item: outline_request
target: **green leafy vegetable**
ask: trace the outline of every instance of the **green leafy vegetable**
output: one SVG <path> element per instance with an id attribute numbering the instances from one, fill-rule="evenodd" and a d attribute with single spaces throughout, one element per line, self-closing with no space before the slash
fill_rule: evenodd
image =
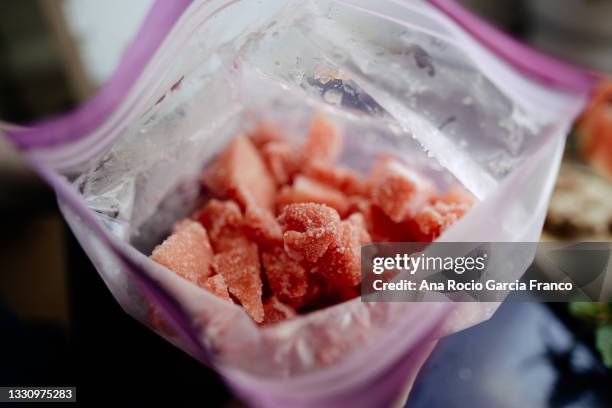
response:
<path id="1" fill-rule="evenodd" d="M 596 329 L 596 346 L 598 350 L 601 354 L 603 359 L 604 364 L 608 367 L 612 367 L 612 324 L 608 324 L 600 326 Z"/>
<path id="2" fill-rule="evenodd" d="M 582 302 L 572 302 L 569 306 L 570 313 L 577 318 L 585 321 L 592 325 L 594 329 L 595 340 L 597 349 L 601 355 L 604 363 L 607 367 L 612 368 L 612 303 Z"/>

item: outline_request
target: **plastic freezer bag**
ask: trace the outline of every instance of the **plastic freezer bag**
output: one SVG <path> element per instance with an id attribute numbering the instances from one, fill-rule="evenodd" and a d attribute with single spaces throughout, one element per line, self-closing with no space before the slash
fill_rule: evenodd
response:
<path id="1" fill-rule="evenodd" d="M 588 76 L 530 54 L 518 65 L 477 42 L 461 25 L 477 36 L 489 30 L 444 1 L 437 6 L 415 1 L 249 1 L 210 0 L 192 2 L 157 2 L 133 45 L 128 49 L 117 72 L 96 98 L 73 114 L 31 128 L 7 132 L 34 168 L 55 188 L 64 217 L 118 302 L 132 316 L 150 326 L 148 307 L 153 303 L 172 328 L 171 335 L 159 333 L 196 358 L 215 368 L 241 396 L 254 406 L 387 406 L 399 397 L 438 337 L 487 319 L 497 306 L 493 304 L 407 303 L 364 303 L 354 300 L 271 326 L 257 327 L 240 307 L 220 299 L 148 259 L 147 255 L 168 233 L 173 223 L 196 208 L 201 170 L 236 135 L 263 120 L 276 122 L 291 137 L 302 138 L 314 112 L 323 112 L 347 137 L 340 161 L 361 171 L 380 153 L 393 151 L 441 184 L 460 183 L 480 200 L 478 205 L 439 239 L 450 241 L 537 241 L 564 145 L 564 137 L 591 84 Z M 531 70 L 529 57 L 542 69 Z M 548 69 L 562 74 L 545 78 Z"/>

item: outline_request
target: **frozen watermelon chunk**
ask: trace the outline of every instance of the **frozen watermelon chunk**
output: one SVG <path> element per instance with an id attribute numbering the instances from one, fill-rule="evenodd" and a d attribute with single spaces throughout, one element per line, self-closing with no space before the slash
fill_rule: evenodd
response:
<path id="1" fill-rule="evenodd" d="M 444 231 L 462 217 L 471 207 L 466 204 L 450 204 L 440 200 L 423 208 L 419 214 L 415 218 L 415 222 L 423 235 L 430 241 L 437 239 Z"/>
<path id="2" fill-rule="evenodd" d="M 249 245 L 252 242 L 243 230 L 230 230 L 226 233 L 222 234 L 218 239 L 214 241 L 213 246 L 215 253 L 223 252 L 238 248 L 242 248 Z"/>
<path id="3" fill-rule="evenodd" d="M 333 226 L 306 230 L 305 232 L 289 231 L 285 232 L 283 237 L 284 241 L 284 247 L 288 255 L 295 260 L 309 262 L 316 262 L 325 252 L 330 243 L 336 238 L 338 232 L 335 226 Z"/>
<path id="4" fill-rule="evenodd" d="M 255 322 L 259 323 L 263 322 L 264 314 L 262 300 L 262 283 L 260 273 L 260 265 L 257 245 L 252 243 L 244 247 L 232 249 L 215 255 L 213 264 L 215 271 L 223 277 L 230 293 L 239 301 L 247 313 L 252 317 Z"/>
<path id="5" fill-rule="evenodd" d="M 394 222 L 379 208 L 371 203 L 370 200 L 360 196 L 349 197 L 349 214 L 357 213 L 362 215 L 366 228 L 370 235 L 373 242 L 393 242 L 410 241 L 408 232 L 403 224 Z"/>
<path id="6" fill-rule="evenodd" d="M 222 275 L 218 274 L 208 278 L 206 282 L 203 287 L 205 289 L 217 296 L 225 300 L 229 301 L 233 303 L 232 299 L 231 299 L 224 279 Z"/>
<path id="7" fill-rule="evenodd" d="M 328 185 L 342 192 L 347 195 L 367 195 L 367 186 L 357 173 L 347 168 L 318 160 L 308 162 L 305 166 L 304 171 L 305 175 L 315 180 Z"/>
<path id="8" fill-rule="evenodd" d="M 330 244 L 339 240 L 340 234 L 340 218 L 337 212 L 332 208 L 322 204 L 306 203 L 299 204 L 290 204 L 285 207 L 279 219 L 283 227 L 284 234 L 283 235 L 284 247 L 288 255 L 293 259 L 300 261 L 315 262 L 324 254 Z"/>
<path id="9" fill-rule="evenodd" d="M 204 173 L 202 177 L 203 184 L 217 197 L 233 199 L 244 209 L 249 205 L 253 205 L 274 211 L 274 205 L 276 188 L 274 180 L 258 151 L 250 140 L 245 136 L 238 136 L 230 144 L 221 155 Z"/>
<path id="10" fill-rule="evenodd" d="M 213 257 L 212 249 L 205 229 L 197 222 L 190 220 L 183 220 L 176 225 L 173 233 L 161 244 L 156 247 L 151 255 L 151 259 L 158 263 L 163 265 L 180 276 L 200 286 L 204 284 L 206 280 L 211 274 L 211 264 Z"/>
<path id="11" fill-rule="evenodd" d="M 350 224 L 351 232 L 357 234 L 357 238 L 361 245 L 371 242 L 371 238 L 367 230 L 366 225 L 365 217 L 359 213 L 350 215 L 346 220 L 343 221 L 344 224 Z"/>
<path id="12" fill-rule="evenodd" d="M 331 286 L 342 287 L 351 287 L 355 286 L 361 282 L 361 246 L 366 243 L 370 242 L 370 237 L 365 228 L 365 223 L 361 214 L 353 214 L 341 223 L 341 239 L 331 244 L 326 252 L 319 260 L 311 272 L 319 274 L 326 278 L 327 283 Z"/>
<path id="13" fill-rule="evenodd" d="M 373 169 L 371 176 L 371 201 L 384 211 L 394 222 L 398 223 L 408 218 L 414 217 L 430 200 L 435 193 L 435 189 L 429 180 L 421 176 L 398 161 L 390 158 L 384 158 L 377 163 Z"/>
<path id="14" fill-rule="evenodd" d="M 285 252 L 280 246 L 262 254 L 262 262 L 269 286 L 274 294 L 282 301 L 291 304 L 299 303 L 299 298 L 306 296 L 308 285 L 307 278 L 308 278 L 306 269 L 298 262 L 289 257 Z"/>
<path id="15" fill-rule="evenodd" d="M 422 233 L 413 218 L 411 218 L 399 223 L 393 221 L 377 206 L 371 205 L 369 215 L 369 220 L 366 224 L 373 242 L 430 242 L 431 240 Z"/>
<path id="16" fill-rule="evenodd" d="M 407 237 L 407 232 L 403 227 L 401 223 L 396 223 L 391 220 L 384 211 L 376 206 L 372 206 L 370 214 L 371 219 L 370 223 L 371 227 L 370 231 L 372 238 L 375 242 L 395 242 L 410 241 Z"/>
<path id="17" fill-rule="evenodd" d="M 207 229 L 213 249 L 215 253 L 226 251 L 238 247 L 248 245 L 250 241 L 244 231 L 244 219 L 240 209 L 234 201 L 230 200 L 222 201 L 215 199 L 211 199 L 204 207 L 195 214 L 195 218 Z"/>
<path id="18" fill-rule="evenodd" d="M 277 185 L 280 186 L 289 183 L 292 179 L 294 175 L 299 169 L 301 162 L 299 154 L 293 145 L 285 141 L 275 141 L 263 145 L 260 149 L 263 158 L 267 165 L 270 172 L 275 180 Z"/>
<path id="19" fill-rule="evenodd" d="M 282 141 L 284 138 L 282 131 L 278 127 L 273 124 L 269 122 L 260 122 L 254 129 L 248 132 L 248 136 L 254 146 L 260 149 L 265 145 L 271 142 Z"/>
<path id="20" fill-rule="evenodd" d="M 249 236 L 256 242 L 265 248 L 270 248 L 282 244 L 282 230 L 280 225 L 274 216 L 269 210 L 251 206 L 247 208 L 244 218 L 245 227 Z"/>
<path id="21" fill-rule="evenodd" d="M 264 319 L 263 323 L 264 325 L 277 323 L 281 321 L 289 319 L 295 316 L 295 310 L 289 306 L 283 303 L 275 297 L 270 297 L 264 304 Z"/>
<path id="22" fill-rule="evenodd" d="M 229 227 L 235 227 L 240 228 L 243 224 L 243 218 L 242 213 L 238 205 L 234 201 L 230 200 L 223 201 L 216 199 L 211 199 L 193 216 L 207 229 L 209 236 L 213 238 L 223 233 L 223 230 Z"/>
<path id="23" fill-rule="evenodd" d="M 358 195 L 348 197 L 348 214 L 359 213 L 363 215 L 367 229 L 370 231 L 371 227 L 371 223 L 372 219 L 371 214 L 372 205 L 369 199 Z"/>
<path id="24" fill-rule="evenodd" d="M 307 278 L 308 286 L 305 295 L 299 297 L 286 299 L 284 302 L 295 309 L 298 309 L 304 307 L 308 307 L 313 304 L 318 302 L 318 301 L 324 294 L 324 285 L 321 276 L 313 273 L 308 273 Z"/>
<path id="25" fill-rule="evenodd" d="M 458 186 L 452 186 L 447 193 L 442 196 L 439 200 L 448 204 L 453 204 L 464 205 L 467 209 L 471 208 L 475 204 L 476 200 L 474 196 L 464 189 Z"/>
<path id="26" fill-rule="evenodd" d="M 286 186 L 281 189 L 277 197 L 277 205 L 281 210 L 286 204 L 299 203 L 313 203 L 324 204 L 335 209 L 340 215 L 344 215 L 348 209 L 348 201 L 346 196 L 341 192 L 334 188 L 305 176 L 299 175 L 295 177 L 292 187 Z"/>
<path id="27" fill-rule="evenodd" d="M 331 162 L 336 160 L 341 153 L 343 141 L 342 136 L 333 124 L 321 114 L 316 114 L 312 120 L 306 143 L 303 150 L 303 156 L 305 160 L 318 160 Z"/>
<path id="28" fill-rule="evenodd" d="M 308 312 L 359 296 L 361 245 L 373 241 L 430 241 L 435 239 L 473 205 L 475 199 L 461 188 L 452 188 L 442 196 L 438 196 L 432 183 L 396 159 L 387 156 L 378 161 L 367 180 L 347 168 L 333 164 L 342 150 L 342 139 L 332 123 L 318 114 L 313 120 L 306 143 L 300 152 L 288 142 L 276 127 L 262 123 L 247 136 L 238 136 L 202 176 L 202 181 L 212 196 L 225 200 L 211 199 L 194 217 L 200 224 L 190 221 L 177 224 L 174 233 L 155 250 L 152 258 L 223 299 L 241 304 L 247 313 L 259 324 L 269 324 L 295 316 L 296 310 Z M 151 323 L 169 331 L 159 314 L 151 308 Z M 275 209 L 280 209 L 280 216 L 275 218 Z"/>

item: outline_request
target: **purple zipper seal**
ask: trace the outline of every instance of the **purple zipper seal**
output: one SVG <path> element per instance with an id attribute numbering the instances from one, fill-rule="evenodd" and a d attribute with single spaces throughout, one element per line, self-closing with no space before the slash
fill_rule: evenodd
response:
<path id="1" fill-rule="evenodd" d="M 536 79 L 545 84 L 570 91 L 581 93 L 590 93 L 599 80 L 596 74 L 586 69 L 577 67 L 540 52 L 514 39 L 469 11 L 454 0 L 429 0 L 427 1 L 446 15 L 498 56 L 523 73 Z"/>

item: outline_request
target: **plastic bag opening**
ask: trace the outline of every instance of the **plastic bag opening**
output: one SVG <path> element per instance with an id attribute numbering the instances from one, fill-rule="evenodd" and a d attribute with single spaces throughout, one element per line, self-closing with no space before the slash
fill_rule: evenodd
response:
<path id="1" fill-rule="evenodd" d="M 59 147 L 35 149 L 29 153 L 30 159 L 58 169 L 71 182 L 113 241 L 87 244 L 98 233 L 72 209 L 73 201 L 64 201 L 63 213 L 117 299 L 128 312 L 146 322 L 146 295 L 121 263 L 116 263 L 117 253 L 128 258 L 179 304 L 214 365 L 233 382 L 248 390 L 264 383 L 266 390 L 279 396 L 302 388 L 304 392 L 325 394 L 341 385 L 348 390 L 375 379 L 397 360 L 439 333 L 443 322 L 454 331 L 487 317 L 491 309 L 449 314 L 450 305 L 422 304 L 386 304 L 368 305 L 353 301 L 268 328 L 258 329 L 238 307 L 224 303 L 152 262 L 145 256 L 167 233 L 173 222 L 192 211 L 199 193 L 198 173 L 235 135 L 266 119 L 278 123 L 292 136 L 300 139 L 314 111 L 324 111 L 342 130 L 348 140 L 341 162 L 363 172 L 378 152 L 401 152 L 402 159 L 431 177 L 442 189 L 457 181 L 479 198 L 481 203 L 441 239 L 485 241 L 537 239 L 543 218 L 542 203 L 546 203 L 563 145 L 563 135 L 584 100 L 582 95 L 548 88 L 524 77 L 461 32 L 456 25 L 424 3 L 348 1 L 265 2 L 215 0 L 190 6 L 145 71 L 137 89 L 147 89 L 108 132 L 99 132 Z M 348 376 L 359 364 L 372 366 L 369 371 Z M 386 349 L 385 357 L 372 362 L 373 352 Z M 192 348 L 179 339 L 169 339 L 188 350 Z"/>

